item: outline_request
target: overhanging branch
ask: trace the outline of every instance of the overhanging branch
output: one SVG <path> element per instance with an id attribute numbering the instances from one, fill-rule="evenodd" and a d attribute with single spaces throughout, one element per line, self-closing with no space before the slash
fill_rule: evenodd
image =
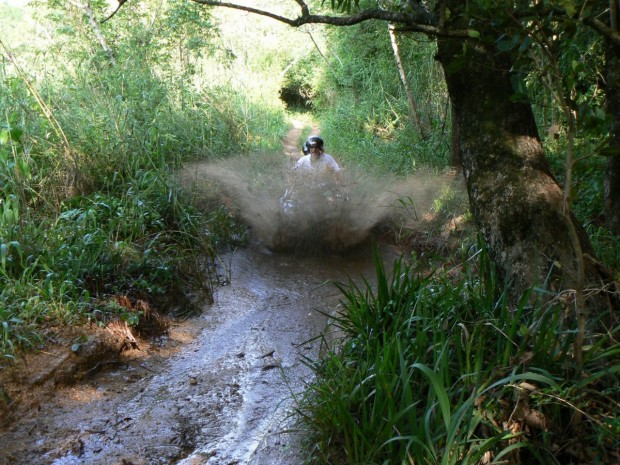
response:
<path id="1" fill-rule="evenodd" d="M 620 46 L 620 33 L 616 30 L 611 28 L 601 21 L 595 18 L 588 17 L 584 19 L 584 22 L 610 41 L 616 45 L 614 46 Z"/>
<path id="2" fill-rule="evenodd" d="M 106 18 L 99 22 L 102 24 L 111 19 L 120 9 L 126 2 L 128 0 L 118 0 L 118 5 L 116 9 Z"/>
<path id="3" fill-rule="evenodd" d="M 346 16 L 316 15 L 310 13 L 308 6 L 303 0 L 293 0 L 300 6 L 301 14 L 295 18 L 288 18 L 268 11 L 242 5 L 215 0 L 190 0 L 196 3 L 203 5 L 234 9 L 268 17 L 293 27 L 297 27 L 307 24 L 322 24 L 338 26 L 352 26 L 372 19 L 396 23 L 405 27 L 407 31 L 419 32 L 434 36 L 439 36 L 457 38 L 470 38 L 474 36 L 470 30 L 445 30 L 428 23 L 428 16 L 420 13 L 409 14 L 376 8 L 363 10 L 357 13 Z"/>

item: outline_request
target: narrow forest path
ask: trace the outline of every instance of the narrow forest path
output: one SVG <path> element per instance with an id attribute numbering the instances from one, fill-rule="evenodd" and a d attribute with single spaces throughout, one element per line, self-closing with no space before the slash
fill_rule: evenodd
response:
<path id="1" fill-rule="evenodd" d="M 283 141 L 283 145 L 284 153 L 288 156 L 292 158 L 298 158 L 301 154 L 301 148 L 299 143 L 304 127 L 304 123 L 298 120 L 292 120 L 292 127 Z"/>
<path id="2" fill-rule="evenodd" d="M 301 393 L 313 375 L 302 360 L 318 358 L 321 348 L 321 336 L 326 330 L 326 313 L 337 311 L 340 295 L 330 281 L 346 282 L 363 276 L 372 281 L 374 271 L 370 246 L 362 246 L 347 255 L 328 255 L 309 257 L 272 253 L 259 245 L 225 253 L 221 258 L 231 272 L 230 285 L 217 289 L 214 305 L 205 304 L 202 315 L 172 325 L 168 335 L 156 343 L 139 342 L 139 348 L 124 352 L 119 359 L 104 359 L 83 373 L 80 381 L 70 386 L 56 385 L 36 374 L 24 380 L 24 388 L 33 390 L 31 402 L 17 407 L 11 421 L 0 424 L 0 464 L 83 464 L 102 465 L 207 464 L 214 465 L 247 464 L 300 465 L 302 461 L 296 435 L 290 433 L 294 398 Z M 298 151 L 299 128 L 294 128 L 285 142 Z M 383 254 L 388 261 L 396 255 L 396 250 L 384 245 Z M 48 360 L 52 366 L 57 357 L 50 353 Z"/>
<path id="3" fill-rule="evenodd" d="M 308 135 L 320 135 L 320 130 L 316 125 L 308 126 L 302 121 L 294 118 L 291 122 L 291 128 L 282 142 L 284 152 L 290 159 L 296 160 L 302 156 L 302 147 L 303 143 L 302 136 L 304 130 L 309 128 Z"/>

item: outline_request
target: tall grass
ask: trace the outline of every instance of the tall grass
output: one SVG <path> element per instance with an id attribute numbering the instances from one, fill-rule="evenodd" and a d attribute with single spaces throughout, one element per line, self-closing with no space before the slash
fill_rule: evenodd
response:
<path id="1" fill-rule="evenodd" d="M 316 56 L 314 62 L 329 62 L 323 71 L 314 71 L 318 76 L 314 85 L 313 105 L 318 111 L 322 133 L 328 149 L 345 163 L 358 164 L 367 169 L 407 175 L 422 167 L 444 168 L 449 162 L 450 115 L 442 72 L 435 59 L 436 49 L 434 43 L 415 35 L 399 35 L 400 51 L 419 116 L 428 137 L 423 139 L 411 114 L 392 51 L 386 23 L 370 22 L 350 28 L 339 28 L 330 32 L 327 42 L 329 52 L 324 57 Z"/>
<path id="2" fill-rule="evenodd" d="M 0 294 L 0 322 L 3 332 L 0 342 L 0 353 L 9 357 L 19 349 L 31 347 L 39 340 L 36 334 L 38 325 L 59 322 L 75 323 L 88 318 L 103 323 L 117 317 L 134 319 L 130 310 L 107 305 L 117 296 L 128 296 L 132 301 L 143 300 L 156 310 L 165 311 L 173 307 L 192 304 L 185 297 L 185 289 L 201 290 L 209 298 L 216 278 L 214 264 L 218 244 L 240 233 L 241 227 L 233 223 L 222 207 L 209 211 L 196 211 L 175 185 L 171 173 L 164 170 L 151 169 L 138 171 L 115 181 L 112 176 L 105 187 L 87 194 L 67 196 L 55 211 L 31 210 L 27 201 L 17 194 L 8 192 L 0 201 L 0 279 L 3 290 Z"/>
<path id="3" fill-rule="evenodd" d="M 508 463 L 566 463 L 577 456 L 607 464 L 620 444 L 618 433 L 620 392 L 618 388 L 620 347 L 617 327 L 605 334 L 593 332 L 587 336 L 592 342 L 587 354 L 588 366 L 586 372 L 577 371 L 571 350 L 577 324 L 564 318 L 563 308 L 531 305 L 533 295 L 527 296 L 514 308 L 507 304 L 505 289 L 499 288 L 486 253 L 481 249 L 462 273 L 429 274 L 420 262 L 397 259 L 390 274 L 376 254 L 376 285 L 338 285 L 342 293 L 341 310 L 333 323 L 343 336 L 321 361 L 309 362 L 317 377 L 299 403 L 298 412 L 311 433 L 308 443 L 313 463 L 390 464 L 396 463 L 451 464 Z M 574 425 L 570 419 L 583 414 L 589 421 Z M 571 450 L 568 446 L 579 436 L 582 447 Z"/>
<path id="4" fill-rule="evenodd" d="M 25 67 L 17 55 L 10 53 L 0 69 L 0 184 L 0 357 L 13 357 L 17 351 L 39 345 L 41 325 L 94 321 L 101 324 L 118 317 L 135 324 L 141 317 L 140 310 L 115 303 L 122 297 L 133 303 L 140 301 L 161 312 L 191 305 L 188 290 L 201 291 L 208 300 L 217 280 L 215 264 L 218 247 L 244 237 L 244 226 L 236 222 L 223 205 L 213 204 L 203 211 L 194 206 L 190 193 L 177 184 L 175 172 L 186 160 L 203 160 L 277 147 L 286 125 L 282 108 L 240 92 L 224 82 L 200 89 L 186 85 L 167 72 L 175 68 L 147 47 L 134 47 L 145 38 L 143 29 L 123 31 L 116 49 L 116 63 L 113 67 L 87 42 L 71 42 L 66 49 L 51 48 L 45 51 L 64 66 Z"/>

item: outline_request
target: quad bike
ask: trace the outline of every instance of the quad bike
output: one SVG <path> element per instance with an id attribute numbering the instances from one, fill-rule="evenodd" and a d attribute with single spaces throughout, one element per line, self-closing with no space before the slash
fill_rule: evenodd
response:
<path id="1" fill-rule="evenodd" d="M 311 187 L 305 186 L 296 190 L 290 187 L 286 189 L 283 195 L 279 200 L 281 210 L 286 215 L 298 215 L 302 213 L 306 214 L 332 212 L 337 209 L 338 203 L 348 200 L 346 195 L 342 188 L 333 184 L 324 183 L 320 185 Z"/>
<path id="2" fill-rule="evenodd" d="M 329 251 L 342 251 L 348 247 L 355 235 L 349 220 L 351 213 L 346 189 L 342 186 L 332 183 L 323 183 L 312 185 L 299 185 L 287 188 L 279 200 L 279 212 L 273 240 L 272 249 L 280 251 L 291 251 L 296 253 L 307 254 Z"/>

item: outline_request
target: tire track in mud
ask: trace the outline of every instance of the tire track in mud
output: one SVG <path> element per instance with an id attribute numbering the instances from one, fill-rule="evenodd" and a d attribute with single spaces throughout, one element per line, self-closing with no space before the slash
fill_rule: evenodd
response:
<path id="1" fill-rule="evenodd" d="M 201 446 L 181 463 L 238 464 L 299 464 L 303 462 L 295 436 L 284 432 L 290 428 L 292 420 L 290 416 L 295 396 L 301 393 L 313 375 L 302 362 L 302 358 L 316 359 L 319 355 L 321 340 L 317 338 L 326 328 L 326 318 L 321 312 L 336 310 L 339 295 L 335 288 L 326 282 L 330 279 L 345 281 L 349 273 L 355 275 L 369 265 L 370 250 L 364 260 L 338 257 L 304 258 L 275 254 L 266 254 L 254 249 L 243 250 L 233 261 L 232 285 L 221 293 L 216 304 L 216 313 L 229 315 L 235 307 L 236 317 L 217 327 L 217 337 L 221 344 L 214 366 L 231 366 L 237 363 L 239 370 L 232 374 L 240 393 L 239 402 L 229 414 L 223 424 L 228 432 L 213 443 Z M 217 378 L 222 371 L 217 369 L 210 374 Z M 222 334 L 223 327 L 228 327 L 226 334 Z"/>

